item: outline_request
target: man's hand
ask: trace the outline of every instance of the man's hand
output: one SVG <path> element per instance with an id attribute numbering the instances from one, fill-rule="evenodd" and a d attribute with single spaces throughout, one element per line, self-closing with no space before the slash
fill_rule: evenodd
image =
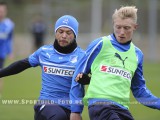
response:
<path id="1" fill-rule="evenodd" d="M 86 85 L 90 83 L 90 81 L 91 77 L 87 74 L 83 73 L 79 73 L 76 78 L 75 81 L 83 85 Z"/>
<path id="2" fill-rule="evenodd" d="M 70 120 L 82 120 L 81 114 L 79 113 L 71 113 L 70 118 Z"/>
<path id="3" fill-rule="evenodd" d="M 81 77 L 82 79 L 83 74 L 81 73 L 77 75 L 76 79 L 77 83 L 80 79 Z"/>

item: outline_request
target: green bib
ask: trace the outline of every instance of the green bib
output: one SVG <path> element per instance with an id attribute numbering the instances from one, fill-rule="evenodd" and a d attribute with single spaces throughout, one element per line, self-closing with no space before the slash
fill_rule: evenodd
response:
<path id="1" fill-rule="evenodd" d="M 130 92 L 131 81 L 137 67 L 137 59 L 134 45 L 133 44 L 133 43 L 130 44 L 130 48 L 129 50 L 125 52 L 121 52 L 115 49 L 112 44 L 110 40 L 106 37 L 103 37 L 103 43 L 102 48 L 100 52 L 94 60 L 91 66 L 91 71 L 92 75 L 91 79 L 90 84 L 88 87 L 86 94 L 83 100 L 84 100 L 84 104 L 87 104 L 88 99 L 93 98 L 100 98 L 104 99 L 111 100 L 120 104 L 128 108 L 129 108 L 129 104 Z"/>

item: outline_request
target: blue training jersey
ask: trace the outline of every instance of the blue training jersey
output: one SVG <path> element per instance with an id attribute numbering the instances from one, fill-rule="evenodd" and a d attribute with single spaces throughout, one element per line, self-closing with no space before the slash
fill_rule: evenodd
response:
<path id="1" fill-rule="evenodd" d="M 72 81 L 72 77 L 74 73 L 75 69 L 76 66 L 81 58 L 82 57 L 84 56 L 85 52 L 79 47 L 76 48 L 72 53 L 66 54 L 61 53 L 54 49 L 53 45 L 44 45 L 36 51 L 31 55 L 29 57 L 29 63 L 30 63 L 32 67 L 40 66 L 42 71 L 42 87 L 40 93 L 39 100 L 48 100 L 52 101 L 51 104 L 53 104 L 55 103 L 70 109 L 69 100 L 70 100 L 69 95 Z"/>
<path id="2" fill-rule="evenodd" d="M 138 64 L 138 66 L 132 79 L 131 84 L 131 90 L 135 98 L 141 103 L 146 106 L 157 109 L 160 109 L 160 98 L 157 97 L 152 94 L 147 88 L 145 84 L 145 80 L 143 74 L 143 54 L 141 50 L 137 47 L 135 46 L 136 53 Z M 93 62 L 96 57 L 99 53 L 102 47 L 103 41 L 102 43 L 102 38 L 99 38 L 95 40 L 87 47 L 86 54 L 86 55 L 81 61 L 77 67 L 77 68 L 73 77 L 73 81 L 72 79 L 73 84 L 71 90 L 71 98 L 73 101 L 78 100 L 83 98 L 83 87 L 81 87 L 81 85 L 76 82 L 75 81 L 76 76 L 80 73 L 90 73 L 90 69 Z M 130 44 L 119 44 L 113 34 L 112 34 L 108 36 L 107 36 L 111 41 L 112 45 L 118 50 L 122 52 L 126 51 L 130 48 Z M 98 99 L 89 99 L 89 105 L 91 105 L 96 102 L 102 101 L 106 101 L 108 102 L 110 100 Z M 81 112 L 83 107 L 76 105 L 78 106 L 74 106 L 74 112 Z M 113 103 L 121 107 L 121 108 L 128 109 L 123 106 L 117 103 L 114 103 L 114 101 L 110 101 Z M 76 91 L 79 90 L 79 94 L 75 94 L 74 90 L 75 91 Z"/>
<path id="3" fill-rule="evenodd" d="M 7 55 L 11 53 L 12 51 L 13 38 L 14 24 L 9 18 L 5 18 L 4 20 L 0 21 L 0 58 L 5 59 Z"/>

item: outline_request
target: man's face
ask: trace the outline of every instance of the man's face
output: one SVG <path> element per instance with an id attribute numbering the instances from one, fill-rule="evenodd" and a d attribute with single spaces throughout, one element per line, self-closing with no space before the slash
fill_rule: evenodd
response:
<path id="1" fill-rule="evenodd" d="M 56 31 L 56 35 L 55 35 L 59 45 L 62 47 L 65 47 L 72 43 L 74 40 L 74 36 L 75 38 L 73 31 L 70 29 L 66 27 L 61 27 Z"/>
<path id="2" fill-rule="evenodd" d="M 133 35 L 134 29 L 135 31 L 137 27 L 137 23 L 136 25 L 133 20 L 131 18 L 123 19 L 119 18 L 115 18 L 114 22 L 113 20 L 114 24 L 113 26 L 114 28 L 114 33 L 118 42 L 121 43 L 125 43 L 131 40 Z"/>
<path id="3" fill-rule="evenodd" d="M 0 5 L 0 21 L 4 19 L 6 17 L 7 13 L 7 9 L 5 5 Z"/>

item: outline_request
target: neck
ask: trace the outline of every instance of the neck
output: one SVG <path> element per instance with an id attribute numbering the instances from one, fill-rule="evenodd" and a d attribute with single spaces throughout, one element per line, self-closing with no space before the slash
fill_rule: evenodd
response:
<path id="1" fill-rule="evenodd" d="M 59 45 L 57 40 L 56 38 L 53 45 L 56 50 L 61 53 L 67 54 L 73 52 L 77 46 L 76 40 L 75 40 L 70 44 L 68 46 L 62 47 Z"/>

